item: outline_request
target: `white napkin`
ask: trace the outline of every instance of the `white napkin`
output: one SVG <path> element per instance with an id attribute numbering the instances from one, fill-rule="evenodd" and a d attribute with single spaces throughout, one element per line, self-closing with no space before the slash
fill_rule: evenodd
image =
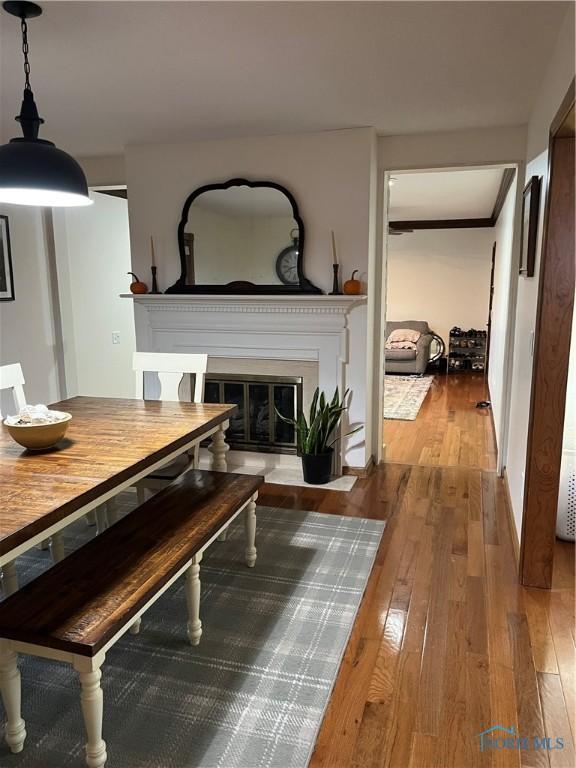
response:
<path id="1" fill-rule="evenodd" d="M 49 410 L 47 406 L 43 404 L 27 405 L 21 408 L 18 415 L 9 416 L 5 419 L 5 423 L 12 426 L 16 425 L 23 426 L 44 425 L 58 422 L 67 417 L 63 412 Z"/>

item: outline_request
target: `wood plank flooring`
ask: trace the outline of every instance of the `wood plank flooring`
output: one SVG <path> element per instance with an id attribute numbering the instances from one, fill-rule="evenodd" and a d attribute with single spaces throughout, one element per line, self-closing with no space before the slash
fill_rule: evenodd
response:
<path id="1" fill-rule="evenodd" d="M 387 463 L 357 482 L 351 493 L 266 485 L 258 503 L 386 520 L 386 529 L 316 745 L 310 768 L 524 768 L 572 768 L 576 763 L 574 748 L 575 689 L 574 586 L 574 546 L 559 544 L 553 589 L 548 592 L 519 586 L 502 481 L 482 465 L 494 463 L 490 419 L 474 410 L 473 417 L 465 413 L 483 394 L 470 376 L 454 407 L 453 379 L 432 394 L 430 407 L 439 414 L 438 398 L 454 414 L 441 416 L 445 423 L 459 424 L 459 450 L 445 452 L 443 444 L 434 458 L 412 442 L 401 463 Z M 521 736 L 564 738 L 564 750 L 508 749 L 481 751 L 478 734 L 496 723 L 515 728 Z M 466 466 L 433 466 L 446 454 L 457 456 Z M 461 425 L 474 424 L 483 435 L 469 435 Z M 434 423 L 431 411 L 423 421 Z M 477 453 L 463 448 L 479 445 Z M 428 445 L 425 433 L 421 445 Z"/>
<path id="2" fill-rule="evenodd" d="M 386 461 L 413 464 L 441 466 L 467 466 L 493 469 L 497 466 L 491 414 L 490 409 L 475 409 L 477 401 L 490 399 L 483 374 L 447 374 L 436 375 L 415 421 L 384 419 L 384 442 L 386 446 Z"/>

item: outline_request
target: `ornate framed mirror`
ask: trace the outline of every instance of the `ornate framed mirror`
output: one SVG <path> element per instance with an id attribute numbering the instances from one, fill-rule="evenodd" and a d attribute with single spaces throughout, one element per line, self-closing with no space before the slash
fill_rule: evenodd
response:
<path id="1" fill-rule="evenodd" d="M 178 229 L 178 240 L 181 268 L 180 278 L 165 292 L 181 294 L 279 294 L 322 293 L 304 275 L 304 254 L 305 232 L 296 201 L 291 193 L 281 185 L 268 181 L 253 181 L 237 178 L 225 182 L 205 185 L 192 192 L 185 201 Z"/>

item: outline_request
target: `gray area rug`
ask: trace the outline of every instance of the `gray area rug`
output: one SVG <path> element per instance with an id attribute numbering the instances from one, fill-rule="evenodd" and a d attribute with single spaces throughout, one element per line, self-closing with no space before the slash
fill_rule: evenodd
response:
<path id="1" fill-rule="evenodd" d="M 254 570 L 243 566 L 243 523 L 231 527 L 227 542 L 214 544 L 204 558 L 201 569 L 203 638 L 195 649 L 187 643 L 185 598 L 181 581 L 168 591 L 144 617 L 140 636 L 125 635 L 108 653 L 103 667 L 104 735 L 108 750 L 108 768 L 294 768 L 307 765 L 385 526 L 382 522 L 324 514 L 259 507 L 257 535 L 258 559 Z M 23 753 L 11 756 L 3 741 L 0 747 L 0 766 L 8 768 L 65 768 L 84 765 L 84 735 L 76 676 L 69 665 L 20 656 L 23 687 L 23 713 L 28 734 Z M 22 583 L 49 567 L 48 553 L 36 550 L 17 560 Z M 74 548 L 94 534 L 81 520 L 66 532 L 67 545 Z M 124 510 L 133 504 L 133 493 L 121 494 Z"/>
<path id="2" fill-rule="evenodd" d="M 415 420 L 435 376 L 411 376 L 385 375 L 384 405 L 384 419 Z"/>

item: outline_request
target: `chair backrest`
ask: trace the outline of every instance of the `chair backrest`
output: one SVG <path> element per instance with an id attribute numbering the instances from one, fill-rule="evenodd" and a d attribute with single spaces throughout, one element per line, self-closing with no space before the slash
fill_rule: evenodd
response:
<path id="1" fill-rule="evenodd" d="M 20 363 L 16 363 L 0 366 L 0 390 L 11 389 L 15 402 L 16 407 L 18 411 L 27 404 L 23 387 L 25 381 Z M 2 415 L 0 411 L 0 419 Z"/>
<path id="2" fill-rule="evenodd" d="M 205 374 L 207 370 L 208 355 L 204 354 L 157 353 L 135 352 L 133 356 L 133 368 L 136 373 L 136 398 L 144 397 L 144 373 L 149 372 L 157 373 L 160 384 L 159 400 L 174 401 L 179 400 L 179 386 L 185 374 L 190 373 L 195 374 L 195 381 L 193 402 L 201 403 L 203 399 Z"/>

